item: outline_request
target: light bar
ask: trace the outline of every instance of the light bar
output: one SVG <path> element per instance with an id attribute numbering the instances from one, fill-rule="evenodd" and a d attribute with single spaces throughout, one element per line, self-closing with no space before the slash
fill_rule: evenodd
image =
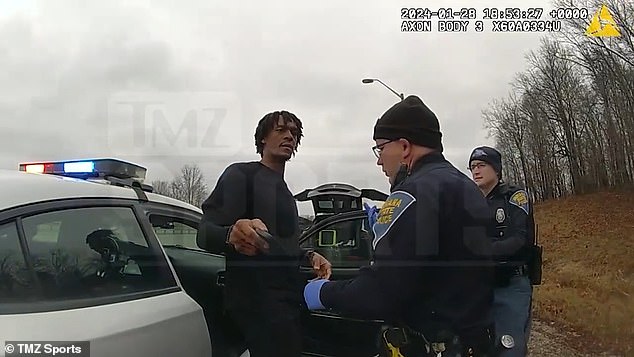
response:
<path id="1" fill-rule="evenodd" d="M 29 173 L 34 173 L 51 174 L 64 176 L 85 178 L 90 177 L 103 177 L 110 176 L 122 179 L 131 179 L 145 180 L 147 169 L 135 164 L 116 159 L 89 159 L 87 160 L 74 160 L 46 162 L 23 163 L 19 164 L 19 170 Z"/>
<path id="2" fill-rule="evenodd" d="M 94 166 L 95 166 L 93 161 L 86 161 L 82 162 L 68 162 L 63 164 L 63 169 L 65 173 L 89 173 L 94 172 Z"/>
<path id="3" fill-rule="evenodd" d="M 30 165 L 26 165 L 25 170 L 26 172 L 31 173 L 44 173 L 44 168 L 46 167 L 42 164 L 32 164 Z"/>

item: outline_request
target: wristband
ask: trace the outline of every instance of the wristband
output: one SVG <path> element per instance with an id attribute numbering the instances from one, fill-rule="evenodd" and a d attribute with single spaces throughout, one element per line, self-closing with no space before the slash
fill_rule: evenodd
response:
<path id="1" fill-rule="evenodd" d="M 233 246 L 232 245 L 229 241 L 231 233 L 234 227 L 234 225 L 232 225 L 228 227 L 226 238 L 225 240 L 225 244 L 229 245 Z"/>

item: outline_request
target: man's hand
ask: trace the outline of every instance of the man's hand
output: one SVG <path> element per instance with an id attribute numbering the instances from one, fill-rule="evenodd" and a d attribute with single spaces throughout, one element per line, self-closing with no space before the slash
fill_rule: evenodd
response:
<path id="1" fill-rule="evenodd" d="M 329 279 L 331 275 L 332 271 L 332 266 L 330 262 L 326 258 L 316 252 L 312 252 L 310 261 L 314 271 L 318 279 Z"/>
<path id="2" fill-rule="evenodd" d="M 269 246 L 267 242 L 257 234 L 256 229 L 260 229 L 268 232 L 268 229 L 262 221 L 258 219 L 248 220 L 250 219 L 239 219 L 233 226 L 229 235 L 228 243 L 232 245 L 236 251 L 242 254 L 250 256 L 254 256 L 259 254 L 268 252 Z"/>

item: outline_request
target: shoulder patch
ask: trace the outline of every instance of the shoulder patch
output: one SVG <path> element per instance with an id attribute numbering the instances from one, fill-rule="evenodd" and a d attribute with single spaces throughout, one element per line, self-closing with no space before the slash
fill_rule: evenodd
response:
<path id="1" fill-rule="evenodd" d="M 390 229 L 407 208 L 417 200 L 410 193 L 403 191 L 395 191 L 388 197 L 382 206 L 378 214 L 377 220 L 373 227 L 374 236 L 373 247 L 375 250 L 379 241 L 387 234 Z"/>
<path id="2" fill-rule="evenodd" d="M 529 214 L 529 205 L 528 196 L 525 190 L 519 189 L 521 190 L 516 191 L 513 195 L 511 195 L 509 202 L 514 205 L 520 208 L 527 214 Z"/>

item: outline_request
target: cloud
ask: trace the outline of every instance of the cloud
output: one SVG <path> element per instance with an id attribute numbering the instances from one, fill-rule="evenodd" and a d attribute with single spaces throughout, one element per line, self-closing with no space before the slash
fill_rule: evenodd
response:
<path id="1" fill-rule="evenodd" d="M 538 45 L 540 34 L 464 33 L 401 33 L 400 4 L 382 1 L 313 2 L 253 1 L 222 2 L 201 0 L 178 4 L 168 1 L 48 1 L 0 2 L 0 66 L 0 113 L 4 127 L 0 135 L 0 167 L 15 169 L 18 162 L 115 155 L 148 166 L 151 179 L 175 174 L 184 162 L 200 162 L 211 185 L 225 166 L 235 160 L 256 160 L 252 136 L 258 120 L 269 111 L 284 109 L 294 112 L 304 121 L 306 135 L 296 159 L 288 165 L 287 179 L 294 192 L 328 179 L 388 189 L 370 149 L 372 128 L 376 119 L 399 99 L 379 84 L 361 84 L 361 78 L 379 77 L 400 93 L 419 95 L 440 119 L 447 157 L 464 172 L 466 158 L 474 146 L 492 143 L 483 129 L 481 111 L 494 98 L 505 95 L 515 74 L 525 68 L 524 53 Z M 186 130 L 171 142 L 163 139 L 162 147 L 138 146 L 118 147 L 125 135 L 130 136 L 132 114 L 118 107 L 113 113 L 112 100 L 128 93 L 149 97 L 195 93 L 217 93 L 235 98 L 217 105 L 225 107 L 227 121 L 221 137 L 236 149 L 222 156 L 205 147 L 185 148 Z M 495 1 L 438 1 L 432 7 L 475 7 L 481 16 L 484 7 L 499 7 Z M 176 135 L 188 111 L 181 102 L 180 114 L 170 116 L 172 134 Z M 549 7 L 548 1 L 523 1 L 522 7 Z M 150 123 L 157 108 L 151 109 L 143 117 Z M 177 104 L 167 104 L 160 109 L 166 113 Z M 198 111 L 204 104 L 186 104 Z"/>

